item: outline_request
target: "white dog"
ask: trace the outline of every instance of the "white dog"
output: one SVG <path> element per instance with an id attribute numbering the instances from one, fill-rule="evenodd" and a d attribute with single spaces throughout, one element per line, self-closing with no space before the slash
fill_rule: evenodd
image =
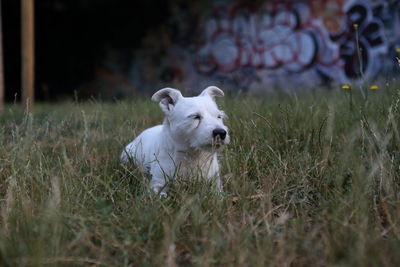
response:
<path id="1" fill-rule="evenodd" d="M 166 195 L 166 182 L 176 175 L 184 176 L 199 175 L 208 179 L 215 179 L 215 184 L 218 190 L 223 191 L 219 175 L 219 166 L 216 151 L 219 147 L 229 143 L 228 129 L 224 124 L 225 113 L 218 108 L 214 98 L 224 96 L 223 91 L 213 85 L 203 91 L 198 97 L 183 97 L 180 91 L 172 88 L 165 88 L 158 91 L 152 96 L 152 100 L 158 102 L 165 115 L 163 124 L 148 129 L 141 133 L 137 138 L 127 145 L 121 156 L 122 161 L 126 163 L 130 157 L 145 172 L 151 174 L 150 186 L 157 194 Z"/>

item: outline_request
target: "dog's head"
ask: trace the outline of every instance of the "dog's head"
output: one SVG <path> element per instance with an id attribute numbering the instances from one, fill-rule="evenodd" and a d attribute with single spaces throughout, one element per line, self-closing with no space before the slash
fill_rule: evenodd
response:
<path id="1" fill-rule="evenodd" d="M 183 97 L 180 91 L 172 88 L 165 88 L 158 91 L 152 96 L 152 100 L 158 102 L 165 115 L 165 119 L 171 136 L 176 143 L 183 147 L 197 149 L 205 149 L 218 148 L 229 143 L 230 139 L 228 132 L 228 128 L 224 125 L 223 121 L 226 116 L 224 112 L 219 109 L 214 98 L 224 96 L 223 91 L 213 85 L 204 89 L 200 96 L 192 97 Z"/>

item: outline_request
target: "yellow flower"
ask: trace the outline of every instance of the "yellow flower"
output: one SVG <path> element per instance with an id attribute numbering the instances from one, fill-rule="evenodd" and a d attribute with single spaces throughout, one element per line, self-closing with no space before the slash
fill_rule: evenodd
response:
<path id="1" fill-rule="evenodd" d="M 397 48 L 395 51 L 398 53 L 400 53 L 400 48 Z"/>
<path id="2" fill-rule="evenodd" d="M 358 29 L 359 24 L 358 26 L 358 24 L 353 24 L 353 27 L 356 29 Z"/>
<path id="3" fill-rule="evenodd" d="M 371 85 L 370 88 L 370 90 L 377 90 L 380 88 L 376 85 Z"/>
<path id="4" fill-rule="evenodd" d="M 348 84 L 344 84 L 343 86 L 342 84 L 342 89 L 346 90 L 350 90 L 351 88 L 352 87 Z"/>

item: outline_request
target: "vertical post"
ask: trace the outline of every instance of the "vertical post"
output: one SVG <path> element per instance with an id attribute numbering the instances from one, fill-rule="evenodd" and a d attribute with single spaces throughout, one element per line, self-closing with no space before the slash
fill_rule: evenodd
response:
<path id="1" fill-rule="evenodd" d="M 3 58 L 3 40 L 2 21 L 2 9 L 1 4 L 2 6 L 2 1 L 0 0 L 0 112 L 2 112 L 4 108 L 4 98 L 5 92 L 4 77 Z"/>
<path id="2" fill-rule="evenodd" d="M 34 0 L 21 0 L 21 16 L 22 34 L 21 38 L 22 42 L 22 103 L 24 106 L 25 104 L 26 112 L 31 112 L 33 108 L 34 100 L 34 38 Z"/>

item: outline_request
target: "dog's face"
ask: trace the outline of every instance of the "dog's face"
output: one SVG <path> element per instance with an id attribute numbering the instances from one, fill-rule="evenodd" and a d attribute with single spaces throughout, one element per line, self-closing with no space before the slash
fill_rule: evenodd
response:
<path id="1" fill-rule="evenodd" d="M 199 96 L 193 97 L 183 97 L 179 91 L 175 89 L 169 88 L 162 89 L 153 95 L 152 100 L 159 102 L 162 110 L 164 111 L 171 135 L 175 142 L 184 147 L 206 150 L 214 148 L 218 148 L 229 143 L 230 139 L 228 132 L 228 128 L 224 125 L 223 121 L 226 116 L 224 112 L 219 110 L 215 101 L 215 97 L 222 97 L 224 94 L 220 89 L 214 86 L 210 86 L 203 91 Z"/>

